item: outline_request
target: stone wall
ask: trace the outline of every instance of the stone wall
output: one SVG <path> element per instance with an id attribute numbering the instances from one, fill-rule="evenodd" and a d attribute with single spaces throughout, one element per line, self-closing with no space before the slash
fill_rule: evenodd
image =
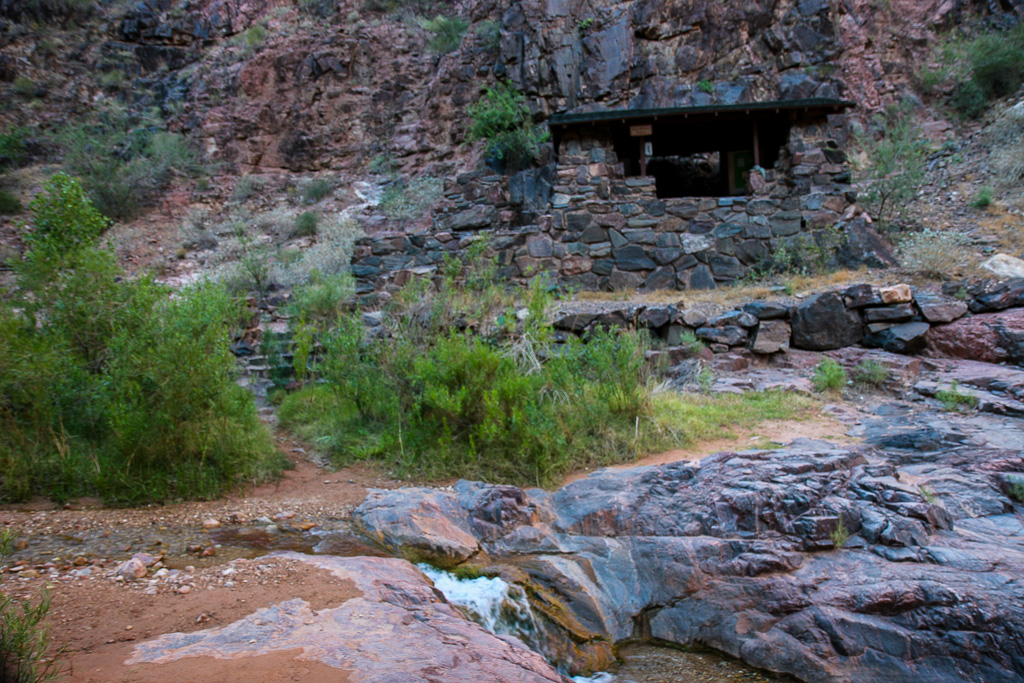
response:
<path id="1" fill-rule="evenodd" d="M 506 178 L 481 172 L 462 175 L 447 184 L 445 206 L 436 214 L 432 230 L 424 234 L 382 234 L 358 242 L 352 264 L 361 292 L 403 283 L 411 273 L 428 273 L 442 263 L 446 254 L 458 254 L 482 234 L 488 237 L 506 276 L 516 281 L 546 271 L 562 284 L 590 290 L 675 289 L 709 289 L 741 279 L 783 246 L 792 252 L 797 242 L 822 241 L 824 228 L 845 226 L 855 199 L 842 145 L 846 139 L 846 116 L 834 115 L 796 123 L 775 167 L 752 175 L 748 196 L 657 199 L 654 177 L 627 177 L 599 127 L 585 137 L 571 133 L 561 140 L 558 165 Z"/>

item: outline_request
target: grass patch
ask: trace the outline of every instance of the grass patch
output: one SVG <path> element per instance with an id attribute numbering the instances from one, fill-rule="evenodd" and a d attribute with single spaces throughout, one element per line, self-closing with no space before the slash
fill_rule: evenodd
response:
<path id="1" fill-rule="evenodd" d="M 888 379 L 890 375 L 889 369 L 879 361 L 875 360 L 863 360 L 853 369 L 852 376 L 854 382 L 860 385 L 869 386 L 877 388 L 882 386 Z"/>
<path id="2" fill-rule="evenodd" d="M 813 384 L 818 391 L 828 391 L 835 392 L 840 390 L 847 384 L 847 375 L 846 371 L 839 363 L 832 359 L 826 358 L 819 362 L 814 368 L 812 379 Z"/>
<path id="3" fill-rule="evenodd" d="M 971 201 L 971 206 L 978 209 L 983 210 L 987 208 L 992 204 L 993 198 L 993 190 L 988 187 L 983 187 Z"/>
<path id="4" fill-rule="evenodd" d="M 936 392 L 935 396 L 942 404 L 945 410 L 951 412 L 958 412 L 973 409 L 977 406 L 978 400 L 976 396 L 964 392 L 960 390 L 958 381 L 954 381 L 949 389 L 943 389 Z"/>

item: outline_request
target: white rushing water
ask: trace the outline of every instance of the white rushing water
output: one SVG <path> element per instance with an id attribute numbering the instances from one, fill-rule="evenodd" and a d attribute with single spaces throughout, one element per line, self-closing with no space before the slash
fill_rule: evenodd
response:
<path id="1" fill-rule="evenodd" d="M 544 655 L 543 644 L 539 637 L 540 629 L 525 594 L 519 587 L 510 585 L 499 577 L 480 577 L 473 579 L 460 579 L 449 573 L 421 563 L 418 567 L 429 577 L 449 602 L 462 610 L 472 619 L 494 634 L 511 635 L 518 637 L 534 650 Z"/>
<path id="2" fill-rule="evenodd" d="M 435 586 L 451 604 L 462 610 L 468 617 L 480 624 L 491 633 L 516 636 L 528 646 L 557 666 L 546 646 L 546 637 L 540 624 L 533 612 L 524 591 L 517 586 L 511 585 L 499 577 L 480 577 L 473 579 L 460 579 L 450 573 L 425 564 L 418 564 L 419 569 L 434 582 Z M 600 672 L 591 677 L 578 676 L 571 679 L 577 683 L 613 683 L 619 679 L 606 672 Z"/>

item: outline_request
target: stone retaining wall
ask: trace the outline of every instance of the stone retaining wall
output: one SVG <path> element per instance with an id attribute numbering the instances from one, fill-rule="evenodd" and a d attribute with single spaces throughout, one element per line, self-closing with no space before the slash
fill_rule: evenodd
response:
<path id="1" fill-rule="evenodd" d="M 474 240 L 486 235 L 506 277 L 517 281 L 545 271 L 562 284 L 593 290 L 711 289 L 740 279 L 784 246 L 791 251 L 812 240 L 823 244 L 825 227 L 845 227 L 855 199 L 841 142 L 845 140 L 846 115 L 831 115 L 818 121 L 795 124 L 774 168 L 750 174 L 749 196 L 657 199 L 654 177 L 627 177 L 600 128 L 584 137 L 568 136 L 560 143 L 559 165 L 506 177 L 475 172 L 446 183 L 445 206 L 436 214 L 432 230 L 423 234 L 388 233 L 359 240 L 351 263 L 361 293 L 403 283 L 411 273 L 428 273 L 444 262 L 445 255 L 460 254 Z"/>

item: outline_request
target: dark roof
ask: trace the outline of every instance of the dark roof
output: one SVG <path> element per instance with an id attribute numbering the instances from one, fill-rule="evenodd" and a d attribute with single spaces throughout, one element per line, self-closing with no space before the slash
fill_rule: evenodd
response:
<path id="1" fill-rule="evenodd" d="M 687 117 L 692 115 L 745 114 L 760 112 L 804 110 L 816 110 L 824 112 L 840 110 L 856 106 L 854 102 L 831 98 L 810 98 L 804 99 L 693 106 L 647 109 L 631 109 L 611 110 L 553 115 L 548 122 L 550 126 L 620 120 L 653 119 L 659 117 Z"/>

